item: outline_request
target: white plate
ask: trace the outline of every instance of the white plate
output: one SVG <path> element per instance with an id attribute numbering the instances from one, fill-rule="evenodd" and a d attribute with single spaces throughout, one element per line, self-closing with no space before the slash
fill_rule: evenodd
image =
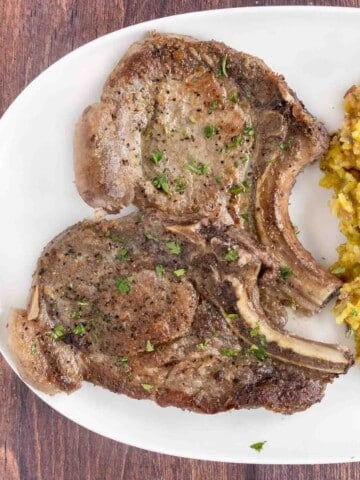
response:
<path id="1" fill-rule="evenodd" d="M 0 203 L 2 226 L 0 245 L 0 348 L 6 360 L 14 367 L 6 342 L 6 318 L 10 306 L 24 307 L 35 263 L 42 248 L 53 236 L 69 225 L 93 213 L 78 196 L 73 182 L 72 159 L 72 139 L 74 124 L 85 106 L 99 98 L 102 85 L 111 69 L 132 42 L 141 38 L 151 29 L 192 35 L 201 39 L 216 39 L 262 58 L 276 71 L 281 72 L 309 109 L 327 124 L 330 130 L 339 125 L 342 119 L 341 98 L 347 88 L 360 80 L 360 10 L 334 8 L 276 7 L 235 9 L 201 12 L 165 18 L 126 28 L 96 40 L 71 53 L 49 68 L 27 87 L 6 112 L 0 123 Z M 237 462 L 262 463 L 318 463 L 360 460 L 360 367 L 354 367 L 349 374 L 338 379 L 328 388 L 324 400 L 305 412 L 286 417 L 263 410 L 238 411 L 210 416 L 191 413 L 172 408 L 161 408 L 148 401 L 135 401 L 87 384 L 71 396 L 59 395 L 52 397 L 36 392 L 39 397 L 62 414 L 89 429 L 121 442 L 160 452 L 193 458 Z M 299 178 L 291 200 L 291 213 L 294 223 L 301 229 L 300 238 L 322 265 L 327 266 L 336 258 L 335 247 L 342 240 L 337 231 L 337 222 L 329 213 L 326 202 L 331 194 L 317 186 L 320 175 L 317 166 L 312 166 Z M 290 323 L 299 333 L 328 341 L 344 341 L 343 329 L 335 324 L 330 308 L 315 318 Z M 261 453 L 251 450 L 248 445 L 263 440 L 268 441 Z"/>

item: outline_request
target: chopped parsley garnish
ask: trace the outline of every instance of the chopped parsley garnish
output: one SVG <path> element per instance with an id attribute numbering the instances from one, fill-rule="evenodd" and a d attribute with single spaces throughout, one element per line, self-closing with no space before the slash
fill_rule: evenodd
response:
<path id="1" fill-rule="evenodd" d="M 141 384 L 142 388 L 147 392 L 151 392 L 153 388 L 153 385 L 149 384 Z"/>
<path id="2" fill-rule="evenodd" d="M 229 319 L 235 319 L 239 318 L 239 317 L 238 313 L 225 313 L 225 317 Z"/>
<path id="3" fill-rule="evenodd" d="M 128 294 L 131 290 L 131 284 L 130 286 L 131 277 L 126 278 L 118 277 L 115 281 L 116 287 L 118 291 L 122 294 Z"/>
<path id="4" fill-rule="evenodd" d="M 169 194 L 169 186 L 167 176 L 165 169 L 159 176 L 154 178 L 152 181 L 153 184 L 155 188 L 159 189 L 157 190 L 162 190 L 164 193 Z"/>
<path id="5" fill-rule="evenodd" d="M 73 319 L 77 319 L 81 317 L 81 312 L 78 310 L 73 312 L 70 315 L 71 318 Z"/>
<path id="6" fill-rule="evenodd" d="M 261 347 L 257 345 L 253 344 L 250 348 L 251 353 L 259 360 L 262 361 L 266 359 L 267 357 L 266 351 Z"/>
<path id="7" fill-rule="evenodd" d="M 183 276 L 186 272 L 186 270 L 182 268 L 178 269 L 173 271 L 175 272 L 173 272 L 175 276 L 179 277 Z"/>
<path id="8" fill-rule="evenodd" d="M 243 139 L 242 135 L 238 135 L 233 137 L 232 137 L 230 142 L 226 145 L 228 149 L 229 148 L 236 148 L 243 144 Z"/>
<path id="9" fill-rule="evenodd" d="M 288 148 L 287 144 L 285 142 L 281 142 L 279 145 L 279 149 L 282 151 L 286 151 Z"/>
<path id="10" fill-rule="evenodd" d="M 216 175 L 215 180 L 217 184 L 221 184 L 222 182 L 222 181 L 221 177 L 217 176 Z"/>
<path id="11" fill-rule="evenodd" d="M 74 327 L 73 332 L 76 335 L 81 335 L 87 332 L 83 324 L 81 322 Z"/>
<path id="12" fill-rule="evenodd" d="M 156 151 L 152 152 L 150 157 L 152 162 L 157 165 L 160 163 L 163 157 L 163 151 Z"/>
<path id="13" fill-rule="evenodd" d="M 192 173 L 199 175 L 203 175 L 208 174 L 211 172 L 211 167 L 201 162 L 200 162 L 190 161 L 192 162 L 188 162 L 185 166 L 186 169 Z"/>
<path id="14" fill-rule="evenodd" d="M 209 107 L 209 111 L 208 109 L 209 113 L 210 113 L 217 109 L 218 107 L 218 102 L 217 100 L 213 100 L 210 104 Z"/>
<path id="15" fill-rule="evenodd" d="M 220 74 L 223 76 L 228 77 L 227 70 L 227 55 L 226 55 L 221 59 L 220 70 Z"/>
<path id="16" fill-rule="evenodd" d="M 121 366 L 125 368 L 128 368 L 128 358 L 124 356 L 120 356 L 116 358 L 116 363 Z"/>
<path id="17" fill-rule="evenodd" d="M 250 217 L 249 213 L 244 213 L 240 215 L 242 219 L 246 222 L 248 222 L 250 218 Z"/>
<path id="18" fill-rule="evenodd" d="M 360 312 L 358 308 L 354 307 L 353 307 L 351 311 L 351 316 L 355 317 L 359 316 Z"/>
<path id="19" fill-rule="evenodd" d="M 249 184 L 247 181 L 243 181 L 241 184 L 233 184 L 230 188 L 229 190 L 231 194 L 236 195 L 244 193 L 248 190 L 250 185 Z"/>
<path id="20" fill-rule="evenodd" d="M 81 300 L 76 303 L 80 306 L 86 306 L 90 303 L 88 301 L 84 299 L 85 300 Z"/>
<path id="21" fill-rule="evenodd" d="M 110 231 L 107 231 L 104 237 L 111 238 L 109 239 L 115 242 L 122 243 L 124 242 L 124 238 Z"/>
<path id="22" fill-rule="evenodd" d="M 220 352 L 223 356 L 232 357 L 236 357 L 238 355 L 239 351 L 235 349 L 227 348 L 222 348 L 220 351 Z"/>
<path id="23" fill-rule="evenodd" d="M 157 266 L 156 264 L 155 271 L 157 276 L 160 277 L 164 275 L 165 271 L 165 269 L 163 265 L 159 264 Z"/>
<path id="24" fill-rule="evenodd" d="M 229 249 L 225 255 L 225 260 L 229 261 L 233 261 L 237 259 L 238 259 L 238 254 L 237 250 L 233 249 Z"/>
<path id="25" fill-rule="evenodd" d="M 128 250 L 126 248 L 122 247 L 123 248 L 120 248 L 116 256 L 117 259 L 121 261 L 127 261 L 128 259 Z"/>
<path id="26" fill-rule="evenodd" d="M 248 137 L 253 137 L 255 132 L 253 127 L 245 126 L 243 130 L 243 134 Z"/>
<path id="27" fill-rule="evenodd" d="M 58 325 L 54 327 L 52 336 L 55 340 L 59 339 L 64 336 L 65 332 L 64 327 L 62 325 Z"/>
<path id="28" fill-rule="evenodd" d="M 244 155 L 241 161 L 242 161 L 243 166 L 244 165 L 248 162 L 250 157 L 249 156 L 248 154 L 244 154 Z"/>
<path id="29" fill-rule="evenodd" d="M 167 242 L 166 245 L 167 248 L 171 254 L 178 255 L 181 253 L 181 248 L 180 244 L 176 241 L 169 241 L 171 242 Z"/>
<path id="30" fill-rule="evenodd" d="M 196 345 L 196 347 L 197 349 L 202 351 L 202 350 L 206 349 L 207 345 L 208 347 L 209 341 L 210 340 L 206 340 Z"/>
<path id="31" fill-rule="evenodd" d="M 37 348 L 35 344 L 32 344 L 30 348 L 30 353 L 31 355 L 35 355 L 37 352 Z"/>
<path id="32" fill-rule="evenodd" d="M 257 326 L 251 329 L 250 332 L 250 337 L 255 338 L 257 338 L 261 346 L 265 346 L 267 342 L 266 337 L 266 336 L 260 333 L 260 327 L 258 324 Z"/>
<path id="33" fill-rule="evenodd" d="M 150 340 L 147 340 L 146 343 L 145 348 L 146 352 L 152 352 L 154 351 L 154 347 Z"/>
<path id="34" fill-rule="evenodd" d="M 332 270 L 331 271 L 332 274 L 335 275 L 340 275 L 344 273 L 345 273 L 346 269 L 343 267 L 338 267 Z"/>
<path id="35" fill-rule="evenodd" d="M 237 103 L 238 99 L 238 95 L 236 91 L 232 91 L 234 92 L 231 92 L 230 97 L 229 97 L 231 102 L 233 103 Z"/>
<path id="36" fill-rule="evenodd" d="M 176 192 L 181 194 L 185 192 L 186 188 L 186 184 L 183 179 L 179 178 L 178 178 L 174 180 L 175 190 Z"/>
<path id="37" fill-rule="evenodd" d="M 206 125 L 204 128 L 204 136 L 208 139 L 212 137 L 216 132 L 217 134 L 217 127 L 214 125 Z"/>
<path id="38" fill-rule="evenodd" d="M 263 448 L 265 444 L 266 443 L 268 443 L 265 441 L 260 441 L 262 442 L 257 442 L 249 446 L 251 447 L 249 448 L 253 448 L 251 449 L 258 451 L 256 452 L 261 452 L 261 451 Z"/>
<path id="39" fill-rule="evenodd" d="M 282 267 L 280 267 L 280 279 L 284 281 L 285 281 L 293 275 L 293 271 L 290 267 L 286 266 Z"/>
<path id="40" fill-rule="evenodd" d="M 146 233 L 144 234 L 147 239 L 150 240 L 157 241 L 157 239 L 153 234 L 149 233 Z"/>

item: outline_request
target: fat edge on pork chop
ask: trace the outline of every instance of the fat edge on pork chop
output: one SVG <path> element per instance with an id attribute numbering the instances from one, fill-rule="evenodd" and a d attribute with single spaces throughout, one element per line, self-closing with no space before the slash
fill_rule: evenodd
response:
<path id="1" fill-rule="evenodd" d="M 319 310 L 339 289 L 341 282 L 321 268 L 299 242 L 288 214 L 289 197 L 296 177 L 305 166 L 322 156 L 328 145 L 328 136 L 324 126 L 309 114 L 281 76 L 276 74 L 258 58 L 234 50 L 219 42 L 198 40 L 188 37 L 153 32 L 147 38 L 132 45 L 107 79 L 100 102 L 88 107 L 76 127 L 74 149 L 76 185 L 81 196 L 90 205 L 114 214 L 133 202 L 140 207 L 152 207 L 164 212 L 169 218 L 192 221 L 196 217 L 208 217 L 250 232 L 253 238 L 267 248 L 268 255 L 275 259 L 289 275 L 288 281 L 279 287 L 284 301 L 310 315 Z"/>
<path id="2" fill-rule="evenodd" d="M 131 397 L 152 399 L 162 406 L 170 405 L 205 413 L 214 413 L 231 409 L 263 407 L 279 412 L 290 413 L 305 409 L 322 398 L 325 386 L 352 364 L 352 357 L 346 348 L 307 340 L 288 333 L 277 322 L 271 322 L 260 304 L 257 283 L 260 274 L 279 279 L 278 267 L 269 260 L 262 246 L 255 251 L 248 248 L 248 236 L 236 227 L 215 225 L 207 219 L 191 224 L 175 224 L 157 212 L 138 212 L 116 220 L 84 221 L 71 227 L 50 242 L 39 259 L 27 311 L 14 310 L 10 324 L 10 339 L 19 369 L 25 380 L 45 392 L 74 391 L 86 380 Z"/>

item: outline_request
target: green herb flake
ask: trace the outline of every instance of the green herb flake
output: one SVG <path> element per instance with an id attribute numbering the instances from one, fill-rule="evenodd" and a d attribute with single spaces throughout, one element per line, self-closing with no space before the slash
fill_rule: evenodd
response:
<path id="1" fill-rule="evenodd" d="M 206 125 L 204 128 L 204 134 L 205 138 L 209 139 L 210 138 L 216 133 L 217 133 L 217 127 L 214 125 Z"/>
<path id="2" fill-rule="evenodd" d="M 186 169 L 192 173 L 199 175 L 203 175 L 211 173 L 211 167 L 201 162 L 191 161 L 192 162 L 188 162 L 185 166 Z"/>
<path id="3" fill-rule="evenodd" d="M 189 116 L 189 121 L 193 124 L 195 124 L 197 121 L 194 116 Z"/>
<path id="4" fill-rule="evenodd" d="M 236 357 L 238 355 L 239 351 L 235 349 L 227 348 L 222 348 L 220 351 L 221 355 L 228 357 Z"/>
<path id="5" fill-rule="evenodd" d="M 122 247 L 123 248 L 120 248 L 116 256 L 117 259 L 121 261 L 127 261 L 128 259 L 128 250 L 126 248 Z"/>
<path id="6" fill-rule="evenodd" d="M 146 352 L 152 352 L 154 351 L 154 347 L 150 340 L 147 340 L 146 343 L 145 348 Z"/>
<path id="7" fill-rule="evenodd" d="M 225 77 L 228 77 L 227 70 L 227 56 L 226 54 L 223 58 L 222 56 L 220 67 L 220 74 Z"/>
<path id="8" fill-rule="evenodd" d="M 279 145 L 279 149 L 282 151 L 287 151 L 288 149 L 288 147 L 286 143 L 285 142 L 281 142 Z"/>
<path id="9" fill-rule="evenodd" d="M 250 158 L 248 154 L 244 154 L 244 155 L 241 161 L 242 161 L 243 166 L 244 165 L 248 162 Z"/>
<path id="10" fill-rule="evenodd" d="M 65 333 L 64 327 L 62 325 L 58 325 L 54 327 L 52 335 L 53 339 L 57 340 L 63 337 Z"/>
<path id="11" fill-rule="evenodd" d="M 179 177 L 174 180 L 175 191 L 180 194 L 183 194 L 185 191 L 187 186 L 184 180 L 180 177 Z"/>
<path id="12" fill-rule="evenodd" d="M 215 177 L 215 181 L 217 184 L 221 184 L 222 182 L 222 178 L 218 176 Z"/>
<path id="13" fill-rule="evenodd" d="M 165 273 L 165 269 L 163 265 L 159 264 L 157 266 L 156 264 L 155 271 L 157 276 L 160 277 L 164 275 Z"/>
<path id="14" fill-rule="evenodd" d="M 159 189 L 157 190 L 162 190 L 164 193 L 169 194 L 169 186 L 167 176 L 165 169 L 159 176 L 154 178 L 152 181 L 153 184 L 155 188 Z"/>
<path id="15" fill-rule="evenodd" d="M 285 267 L 280 267 L 280 279 L 284 281 L 285 281 L 290 278 L 293 274 L 293 270 L 289 267 L 287 266 L 283 266 Z"/>
<path id="16" fill-rule="evenodd" d="M 251 353 L 259 360 L 262 361 L 266 359 L 267 357 L 266 351 L 261 347 L 257 345 L 253 344 L 250 348 Z"/>
<path id="17" fill-rule="evenodd" d="M 78 300 L 77 305 L 82 306 L 86 306 L 90 303 L 86 300 L 84 299 L 79 301 Z"/>
<path id="18" fill-rule="evenodd" d="M 86 331 L 85 327 L 81 322 L 74 327 L 73 332 L 76 335 L 81 335 L 86 333 Z"/>
<path id="19" fill-rule="evenodd" d="M 149 233 L 146 233 L 144 234 L 147 239 L 150 240 L 157 241 L 157 239 L 153 234 Z"/>
<path id="20" fill-rule="evenodd" d="M 186 272 L 186 270 L 182 268 L 178 269 L 173 271 L 175 272 L 173 272 L 175 276 L 179 277 L 183 276 Z"/>
<path id="21" fill-rule="evenodd" d="M 180 244 L 176 241 L 169 241 L 171 242 L 167 242 L 166 245 L 167 248 L 171 254 L 178 255 L 181 253 L 181 248 Z"/>
<path id="22" fill-rule="evenodd" d="M 355 307 L 353 307 L 351 311 L 351 316 L 356 317 L 358 317 L 360 313 L 359 309 Z"/>
<path id="23" fill-rule="evenodd" d="M 250 186 L 248 182 L 246 181 L 244 181 L 240 184 L 234 184 L 231 186 L 229 190 L 232 195 L 238 195 L 244 193 L 248 190 Z"/>
<path id="24" fill-rule="evenodd" d="M 246 222 L 249 222 L 250 217 L 249 213 L 242 213 L 244 214 L 240 214 L 241 218 Z"/>
<path id="25" fill-rule="evenodd" d="M 150 393 L 153 389 L 153 385 L 144 383 L 145 384 L 141 384 L 142 387 L 145 391 Z"/>
<path id="26" fill-rule="evenodd" d="M 30 354 L 32 355 L 36 355 L 37 352 L 37 348 L 35 344 L 32 344 L 30 348 Z"/>
<path id="27" fill-rule="evenodd" d="M 203 351 L 204 350 L 205 350 L 209 343 L 209 340 L 206 340 L 196 345 L 197 350 Z"/>
<path id="28" fill-rule="evenodd" d="M 124 238 L 110 231 L 107 231 L 104 236 L 115 242 L 122 243 L 124 243 Z"/>
<path id="29" fill-rule="evenodd" d="M 213 100 L 210 104 L 209 107 L 208 112 L 211 113 L 217 109 L 218 107 L 218 102 L 217 100 Z"/>
<path id="30" fill-rule="evenodd" d="M 154 151 L 153 153 L 152 151 L 150 158 L 152 162 L 156 165 L 157 165 L 162 161 L 164 152 L 162 151 Z"/>
<path id="31" fill-rule="evenodd" d="M 230 261 L 236 261 L 234 260 L 238 259 L 238 252 L 234 249 L 229 249 L 225 255 L 225 260 Z"/>
<path id="32" fill-rule="evenodd" d="M 253 128 L 249 126 L 245 126 L 243 130 L 243 132 L 244 136 L 249 137 L 253 137 L 255 133 L 255 132 L 254 128 Z"/>
<path id="33" fill-rule="evenodd" d="M 116 363 L 124 368 L 128 368 L 128 358 L 124 356 L 119 356 L 117 357 L 116 358 Z"/>
<path id="34" fill-rule="evenodd" d="M 225 317 L 232 320 L 233 319 L 238 319 L 239 317 L 238 313 L 225 313 Z"/>
<path id="35" fill-rule="evenodd" d="M 229 97 L 229 98 L 232 103 L 237 103 L 238 99 L 238 95 L 236 91 L 232 91 Z"/>
<path id="36" fill-rule="evenodd" d="M 115 284 L 118 291 L 122 294 L 129 294 L 130 290 L 131 292 L 131 287 L 130 282 L 132 277 L 125 278 L 121 277 L 119 277 L 115 280 Z"/>
<path id="37" fill-rule="evenodd" d="M 251 445 L 250 446 L 251 449 L 255 450 L 260 453 L 262 450 L 264 446 L 267 441 L 260 441 L 262 442 L 257 442 Z"/>
<path id="38" fill-rule="evenodd" d="M 242 145 L 243 141 L 243 139 L 242 135 L 237 135 L 232 137 L 230 142 L 227 144 L 227 148 L 236 148 Z"/>
<path id="39" fill-rule="evenodd" d="M 70 317 L 73 319 L 79 319 L 81 316 L 81 312 L 78 310 L 73 312 L 70 315 Z"/>
<path id="40" fill-rule="evenodd" d="M 260 328 L 257 324 L 257 326 L 251 329 L 250 332 L 250 337 L 255 337 L 259 335 L 260 333 Z"/>
<path id="41" fill-rule="evenodd" d="M 343 267 L 338 267 L 332 270 L 331 271 L 332 274 L 335 275 L 340 275 L 345 273 L 346 269 Z"/>

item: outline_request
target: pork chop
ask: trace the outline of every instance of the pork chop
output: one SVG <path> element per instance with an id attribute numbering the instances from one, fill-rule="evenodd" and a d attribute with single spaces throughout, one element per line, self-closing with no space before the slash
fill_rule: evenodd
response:
<path id="1" fill-rule="evenodd" d="M 107 79 L 100 102 L 88 107 L 76 127 L 75 142 L 75 172 L 77 188 L 82 197 L 89 205 L 114 214 L 133 202 L 138 206 L 156 208 L 175 220 L 190 221 L 205 217 L 227 224 L 235 224 L 267 248 L 268 255 L 279 263 L 289 279 L 278 287 L 276 295 L 280 292 L 285 302 L 310 314 L 319 310 L 338 289 L 342 282 L 324 271 L 298 241 L 288 214 L 289 197 L 296 177 L 306 165 L 321 157 L 328 145 L 328 136 L 324 127 L 308 113 L 281 76 L 276 74 L 258 58 L 234 50 L 219 42 L 198 40 L 185 36 L 160 34 L 155 32 L 146 39 L 132 45 Z M 273 285 L 269 285 L 268 296 L 272 296 Z"/>
<path id="2" fill-rule="evenodd" d="M 263 407 L 289 414 L 304 409 L 321 399 L 326 385 L 351 365 L 352 357 L 346 348 L 307 340 L 288 333 L 283 328 L 269 321 L 260 303 L 257 285 L 259 275 L 278 280 L 279 268 L 268 256 L 264 247 L 254 244 L 248 234 L 234 226 L 221 226 L 205 218 L 195 224 L 179 224 L 169 221 L 159 212 L 137 212 L 117 220 L 84 221 L 71 227 L 50 242 L 39 259 L 27 311 L 14 310 L 10 324 L 10 341 L 21 373 L 28 382 L 48 393 L 75 391 L 86 380 L 131 397 L 152 399 L 162 406 L 170 405 L 206 413 L 214 413 L 231 409 Z"/>

